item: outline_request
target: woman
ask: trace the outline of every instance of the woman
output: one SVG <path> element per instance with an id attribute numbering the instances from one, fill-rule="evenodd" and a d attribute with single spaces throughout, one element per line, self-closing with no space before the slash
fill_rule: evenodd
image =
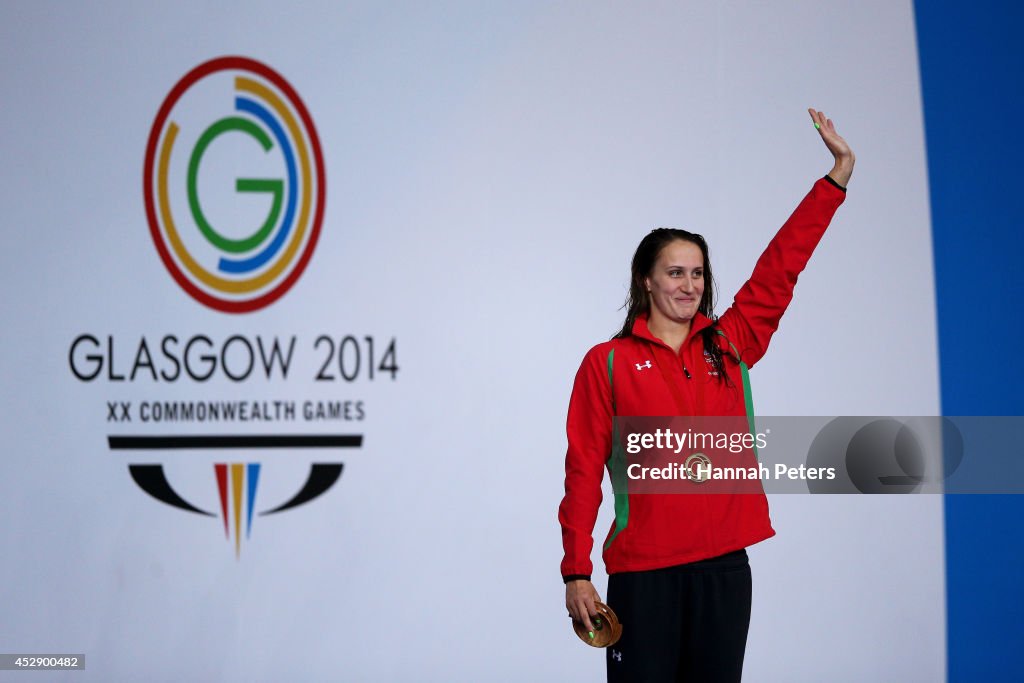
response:
<path id="1" fill-rule="evenodd" d="M 749 391 L 745 371 L 762 356 L 790 300 L 798 276 L 842 201 L 856 156 L 822 112 L 809 109 L 811 119 L 835 161 L 833 169 L 813 187 L 768 246 L 730 308 L 717 319 L 713 313 L 714 291 L 707 246 L 702 236 L 680 230 L 658 229 L 646 236 L 634 254 L 627 316 L 622 330 L 612 339 L 589 350 L 576 377 L 567 420 L 566 492 L 559 509 L 565 555 L 561 566 L 569 615 L 592 631 L 599 595 L 590 580 L 592 533 L 601 499 L 600 481 L 606 464 L 612 477 L 613 416 L 678 415 L 739 416 L 748 414 Z M 745 548 L 773 535 L 765 494 L 723 495 L 641 495 L 622 493 L 616 485 L 615 521 L 605 541 L 603 556 L 609 576 L 608 603 L 623 623 L 623 638 L 607 651 L 608 681 L 740 681 L 750 613 L 751 579 Z"/>

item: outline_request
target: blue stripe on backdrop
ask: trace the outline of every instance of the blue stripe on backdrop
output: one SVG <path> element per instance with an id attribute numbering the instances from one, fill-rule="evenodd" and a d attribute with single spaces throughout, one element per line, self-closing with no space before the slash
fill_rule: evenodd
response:
<path id="1" fill-rule="evenodd" d="M 976 2 L 917 0 L 915 5 L 928 158 L 934 245 L 942 411 L 948 415 L 1024 415 L 1024 366 L 1019 357 L 1024 327 L 1020 210 L 1013 202 L 1022 185 L 1020 166 L 1024 153 L 1018 116 L 1024 111 L 1024 48 L 1020 38 L 1024 8 L 1020 2 Z M 948 677 L 952 681 L 1003 681 L 1020 680 L 1021 610 L 1024 605 L 1024 584 L 1020 581 L 1024 558 L 1024 496 L 948 496 L 945 500 L 947 586 Z"/>

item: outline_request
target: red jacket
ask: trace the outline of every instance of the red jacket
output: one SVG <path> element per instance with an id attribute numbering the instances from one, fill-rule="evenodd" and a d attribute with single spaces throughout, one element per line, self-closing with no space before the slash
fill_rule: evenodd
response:
<path id="1" fill-rule="evenodd" d="M 560 569 L 564 578 L 589 578 L 591 571 L 592 532 L 602 498 L 601 481 L 606 465 L 611 470 L 613 422 L 612 386 L 616 416 L 666 416 L 679 414 L 678 400 L 689 415 L 743 416 L 746 410 L 741 372 L 735 353 L 749 368 L 762 357 L 790 301 L 797 279 L 846 194 L 826 177 L 817 181 L 759 258 L 751 276 L 716 323 L 724 336 L 717 336 L 729 384 L 709 375 L 713 368 L 705 359 L 700 331 L 714 323 L 698 312 L 678 355 L 649 332 L 646 315 L 637 318 L 631 336 L 598 344 L 587 353 L 576 376 L 568 413 L 565 495 L 558 510 L 565 555 Z M 743 548 L 774 535 L 764 494 L 725 495 L 699 494 L 631 494 L 616 497 L 616 519 L 606 538 L 603 556 L 608 573 L 648 570 L 706 559 Z M 609 385 L 609 355 L 612 350 L 612 381 Z M 665 378 L 675 383 L 680 390 L 671 391 Z"/>

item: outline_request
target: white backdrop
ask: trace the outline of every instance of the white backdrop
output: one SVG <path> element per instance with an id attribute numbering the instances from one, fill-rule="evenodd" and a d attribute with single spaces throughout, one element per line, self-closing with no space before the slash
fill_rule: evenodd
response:
<path id="1" fill-rule="evenodd" d="M 930 234 L 917 60 L 910 3 L 837 3 L 451 3 L 165 4 L 106 3 L 96 6 L 17 2 L 0 7 L 0 191 L 3 201 L 0 375 L 2 382 L 0 652 L 85 652 L 88 668 L 74 680 L 601 680 L 604 657 L 574 641 L 564 613 L 556 507 L 561 496 L 565 408 L 582 353 L 620 327 L 631 250 L 650 227 L 673 225 L 704 233 L 710 241 L 723 311 L 767 241 L 830 161 L 804 110 L 810 105 L 827 111 L 860 160 L 847 199 L 804 276 L 770 352 L 752 373 L 757 411 L 764 415 L 938 414 Z M 326 209 L 321 237 L 304 275 L 279 301 L 257 312 L 234 316 L 201 306 L 174 282 L 152 246 L 143 203 L 142 170 L 147 137 L 160 104 L 184 73 L 213 57 L 238 54 L 266 63 L 294 85 L 317 126 L 326 168 Z M 945 671 L 942 503 L 939 497 L 772 497 L 775 538 L 751 549 L 755 593 L 746 680 L 939 680 Z M 284 514 L 258 518 L 237 556 L 219 521 L 155 502 L 130 481 L 127 463 L 161 462 L 181 494 L 210 511 L 218 507 L 211 462 L 262 462 L 265 501 L 282 500 L 299 487 L 311 454 L 110 451 L 108 434 L 226 433 L 361 433 L 363 448 L 323 458 L 345 461 L 344 475 L 326 495 Z M 157 346 L 164 335 L 298 339 L 288 380 L 79 381 L 68 366 L 70 343 L 82 333 L 116 340 L 118 372 L 130 369 L 140 337 Z M 172 400 L 363 400 L 366 419 L 352 422 L 201 425 L 110 425 L 106 401 Z M 396 341 L 398 376 L 315 383 L 323 352 L 312 345 L 320 334 Z"/>

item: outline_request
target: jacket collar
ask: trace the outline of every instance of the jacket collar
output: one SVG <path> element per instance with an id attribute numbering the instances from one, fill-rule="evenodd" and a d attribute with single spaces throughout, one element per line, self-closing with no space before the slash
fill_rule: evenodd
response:
<path id="1" fill-rule="evenodd" d="M 651 342 L 666 348 L 670 348 L 661 340 L 655 337 L 651 332 L 648 326 L 648 322 L 649 314 L 645 312 L 639 314 L 634 322 L 631 335 Z M 691 322 L 691 326 L 686 340 L 683 345 L 684 346 L 698 333 L 702 330 L 712 325 L 714 322 L 698 311 L 695 315 Z"/>

